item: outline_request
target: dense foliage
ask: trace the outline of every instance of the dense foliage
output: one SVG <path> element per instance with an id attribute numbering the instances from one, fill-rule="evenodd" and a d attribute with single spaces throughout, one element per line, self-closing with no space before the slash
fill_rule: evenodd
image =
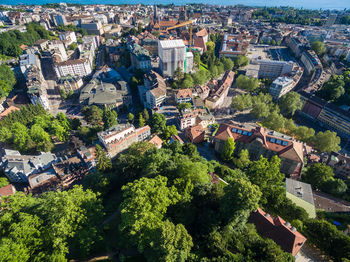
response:
<path id="1" fill-rule="evenodd" d="M 63 113 L 58 113 L 56 118 L 49 114 L 45 110 L 41 105 L 37 104 L 38 105 L 31 105 L 23 107 L 19 110 L 11 113 L 0 122 L 0 141 L 11 144 L 14 148 L 22 152 L 35 151 L 42 151 L 46 152 L 50 151 L 53 147 L 52 137 L 55 137 L 59 141 L 64 141 L 68 138 L 71 127 L 71 123 Z"/>
<path id="2" fill-rule="evenodd" d="M 16 83 L 16 79 L 14 73 L 11 69 L 11 68 L 4 64 L 1 64 L 0 67 L 0 98 L 5 97 L 11 92 L 13 88 Z"/>
<path id="3" fill-rule="evenodd" d="M 38 24 L 33 22 L 26 25 L 27 31 L 23 33 L 17 30 L 13 30 L 6 32 L 0 34 L 0 54 L 1 54 L 13 57 L 17 57 L 23 53 L 23 51 L 20 47 L 22 44 L 27 45 L 31 45 L 35 42 L 40 39 L 49 39 L 52 37 L 49 32 L 43 27 Z"/>

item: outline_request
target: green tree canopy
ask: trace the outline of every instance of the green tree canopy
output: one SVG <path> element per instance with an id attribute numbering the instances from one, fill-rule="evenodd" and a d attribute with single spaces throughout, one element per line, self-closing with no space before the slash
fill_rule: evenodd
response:
<path id="1" fill-rule="evenodd" d="M 248 57 L 242 55 L 238 55 L 235 59 L 234 64 L 236 68 L 243 67 L 249 64 L 249 60 Z"/>
<path id="2" fill-rule="evenodd" d="M 164 115 L 163 114 L 155 113 L 154 113 L 150 121 L 151 127 L 153 133 L 161 133 L 165 130 L 166 126 L 166 119 Z"/>
<path id="3" fill-rule="evenodd" d="M 334 177 L 334 175 L 333 171 L 331 167 L 324 164 L 317 163 L 313 165 L 308 167 L 306 172 L 302 175 L 302 179 L 306 182 L 311 184 L 315 189 L 321 189 L 322 185 L 323 184 Z"/>
<path id="4" fill-rule="evenodd" d="M 260 83 L 258 79 L 256 78 L 251 78 L 244 75 L 239 75 L 236 80 L 236 86 L 241 89 L 248 91 L 253 91 L 257 89 L 259 87 Z"/>
<path id="5" fill-rule="evenodd" d="M 311 45 L 311 49 L 316 52 L 317 55 L 319 56 L 323 55 L 326 51 L 326 48 L 324 44 L 320 41 L 313 41 Z"/>
<path id="6" fill-rule="evenodd" d="M 302 106 L 302 102 L 298 93 L 292 91 L 283 96 L 279 99 L 279 103 L 278 103 L 282 113 L 286 115 L 294 115 L 294 114 L 297 110 L 301 110 Z"/>
<path id="7" fill-rule="evenodd" d="M 225 142 L 221 153 L 221 157 L 224 161 L 228 162 L 232 160 L 233 158 L 235 147 L 235 142 L 233 138 L 228 138 Z"/>
<path id="8" fill-rule="evenodd" d="M 314 140 L 314 143 L 315 145 L 320 151 L 325 152 L 333 152 L 331 151 L 337 152 L 341 149 L 340 146 L 340 139 L 335 132 L 333 132 L 329 130 L 328 130 L 324 132 L 318 132 Z"/>

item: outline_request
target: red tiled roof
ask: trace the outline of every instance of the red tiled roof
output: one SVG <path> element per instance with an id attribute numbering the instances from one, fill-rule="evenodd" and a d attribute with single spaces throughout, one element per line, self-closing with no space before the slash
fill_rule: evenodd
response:
<path id="1" fill-rule="evenodd" d="M 192 93 L 191 89 L 181 89 L 183 90 L 179 90 L 176 95 L 177 97 L 177 99 L 186 98 L 191 97 L 192 99 Z"/>
<path id="2" fill-rule="evenodd" d="M 161 138 L 158 137 L 160 136 L 155 135 L 155 136 L 151 138 L 148 142 L 153 144 L 157 146 L 159 148 L 161 147 L 163 142 Z"/>
<path id="3" fill-rule="evenodd" d="M 8 185 L 1 188 L 0 189 L 0 197 L 3 196 L 8 196 L 14 194 L 16 191 L 13 185 L 11 184 Z"/>
<path id="4" fill-rule="evenodd" d="M 258 232 L 264 236 L 270 238 L 276 242 L 286 252 L 288 252 L 295 256 L 306 241 L 307 239 L 301 234 L 292 226 L 287 222 L 280 217 L 273 218 L 268 214 L 261 209 L 259 207 L 258 210 L 254 212 L 252 212 L 249 218 L 249 222 L 254 223 Z"/>
<path id="5" fill-rule="evenodd" d="M 203 37 L 207 35 L 208 35 L 208 33 L 206 29 L 204 27 L 203 29 L 197 32 L 196 35 L 198 37 Z"/>
<path id="6" fill-rule="evenodd" d="M 4 118 L 5 117 L 9 114 L 14 111 L 20 110 L 19 108 L 14 106 L 10 106 L 10 107 L 3 111 L 0 115 L 0 119 Z"/>

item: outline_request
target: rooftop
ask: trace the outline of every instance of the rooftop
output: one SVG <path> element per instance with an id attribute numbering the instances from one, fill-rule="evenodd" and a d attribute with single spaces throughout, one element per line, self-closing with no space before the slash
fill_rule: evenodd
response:
<path id="1" fill-rule="evenodd" d="M 159 42 L 160 46 L 164 49 L 170 48 L 174 48 L 185 47 L 185 45 L 183 41 L 184 40 L 160 40 Z"/>

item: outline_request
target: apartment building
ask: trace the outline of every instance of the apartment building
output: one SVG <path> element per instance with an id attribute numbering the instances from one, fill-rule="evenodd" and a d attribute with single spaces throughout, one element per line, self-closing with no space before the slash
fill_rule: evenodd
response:
<path id="1" fill-rule="evenodd" d="M 200 125 L 204 128 L 205 128 L 209 125 L 215 123 L 215 117 L 210 113 L 208 109 L 204 108 L 195 108 L 193 109 L 186 109 L 180 112 L 177 118 L 178 125 L 181 130 L 183 130 L 189 127 Z"/>
<path id="2" fill-rule="evenodd" d="M 87 59 L 77 59 L 73 60 L 69 60 L 61 62 L 56 63 L 54 66 L 55 71 L 58 78 L 68 76 L 68 75 L 73 76 L 79 76 L 81 77 L 89 75 L 92 71 L 90 64 Z"/>
<path id="3" fill-rule="evenodd" d="M 255 59 L 250 62 L 254 65 L 259 65 L 258 78 L 268 78 L 273 79 L 284 75 L 292 72 L 295 65 L 294 62 L 290 61 L 279 61 L 264 59 Z"/>
<path id="4" fill-rule="evenodd" d="M 3 169 L 6 176 L 10 182 L 24 183 L 28 183 L 28 176 L 39 173 L 51 167 L 52 164 L 58 161 L 57 156 L 49 152 L 46 153 L 42 152 L 38 155 L 21 155 L 19 151 L 13 150 L 9 150 L 5 149 L 0 160 L 0 167 Z"/>
<path id="5" fill-rule="evenodd" d="M 231 86 L 233 82 L 235 74 L 233 71 L 227 71 L 222 79 L 216 89 L 212 91 L 210 95 L 205 101 L 205 105 L 210 109 L 217 109 L 221 107 L 224 102 L 224 101 L 228 94 L 229 89 Z"/>
<path id="6" fill-rule="evenodd" d="M 311 50 L 307 50 L 309 51 L 304 51 L 301 56 L 301 60 L 305 67 L 307 74 L 310 74 L 319 68 L 322 68 L 322 64 L 319 59 L 315 52 Z"/>
<path id="7" fill-rule="evenodd" d="M 191 89 L 182 89 L 175 93 L 175 99 L 176 103 L 191 103 L 192 101 L 193 96 L 192 91 Z"/>
<path id="8" fill-rule="evenodd" d="M 240 34 L 231 34 L 225 33 L 222 41 L 219 54 L 220 54 L 220 57 L 224 57 L 233 58 L 237 57 L 239 55 L 246 55 L 250 40 L 246 35 Z"/>
<path id="9" fill-rule="evenodd" d="M 109 129 L 105 131 L 99 132 L 98 135 L 99 140 L 103 145 L 106 149 L 110 157 L 113 158 L 118 154 L 123 151 L 130 147 L 134 142 L 138 142 L 142 141 L 146 139 L 150 136 L 151 132 L 149 126 L 147 126 L 137 129 L 131 124 L 120 124 Z"/>
<path id="10" fill-rule="evenodd" d="M 214 139 L 215 151 L 221 153 L 226 140 L 230 137 L 233 138 L 236 143 L 236 149 L 238 153 L 243 149 L 248 149 L 251 160 L 258 160 L 262 156 L 269 158 L 276 155 L 280 157 L 281 161 L 281 172 L 291 175 L 299 176 L 304 163 L 304 145 L 301 143 L 294 140 L 289 136 L 273 131 L 268 130 L 260 126 L 256 127 L 242 124 L 235 122 L 230 123 L 224 123 L 220 125 L 218 130 Z"/>
<path id="11" fill-rule="evenodd" d="M 183 40 L 161 40 L 158 44 L 158 53 L 160 60 L 159 66 L 163 76 L 168 76 L 172 77 L 176 69 L 179 68 L 184 72 L 189 73 L 193 70 L 193 54 L 186 51 L 186 47 Z"/>
<path id="12" fill-rule="evenodd" d="M 54 21 L 57 27 L 58 26 L 62 25 L 64 26 L 68 24 L 65 16 L 61 14 L 57 14 L 53 16 Z"/>
<path id="13" fill-rule="evenodd" d="M 278 100 L 280 97 L 286 94 L 291 91 L 294 86 L 294 82 L 292 78 L 286 77 L 279 77 L 273 81 L 269 89 L 269 92 L 272 97 L 274 100 Z"/>
<path id="14" fill-rule="evenodd" d="M 150 71 L 152 67 L 150 53 L 145 49 L 139 45 L 137 44 L 132 44 L 134 45 L 130 45 L 129 48 L 131 56 L 131 64 L 134 70 L 141 70 L 145 72 L 146 72 Z"/>
<path id="15" fill-rule="evenodd" d="M 88 20 L 81 20 L 80 23 L 80 27 L 88 32 L 88 34 L 98 35 L 102 35 L 104 32 L 102 24 L 100 20 L 92 20 L 86 19 Z"/>

